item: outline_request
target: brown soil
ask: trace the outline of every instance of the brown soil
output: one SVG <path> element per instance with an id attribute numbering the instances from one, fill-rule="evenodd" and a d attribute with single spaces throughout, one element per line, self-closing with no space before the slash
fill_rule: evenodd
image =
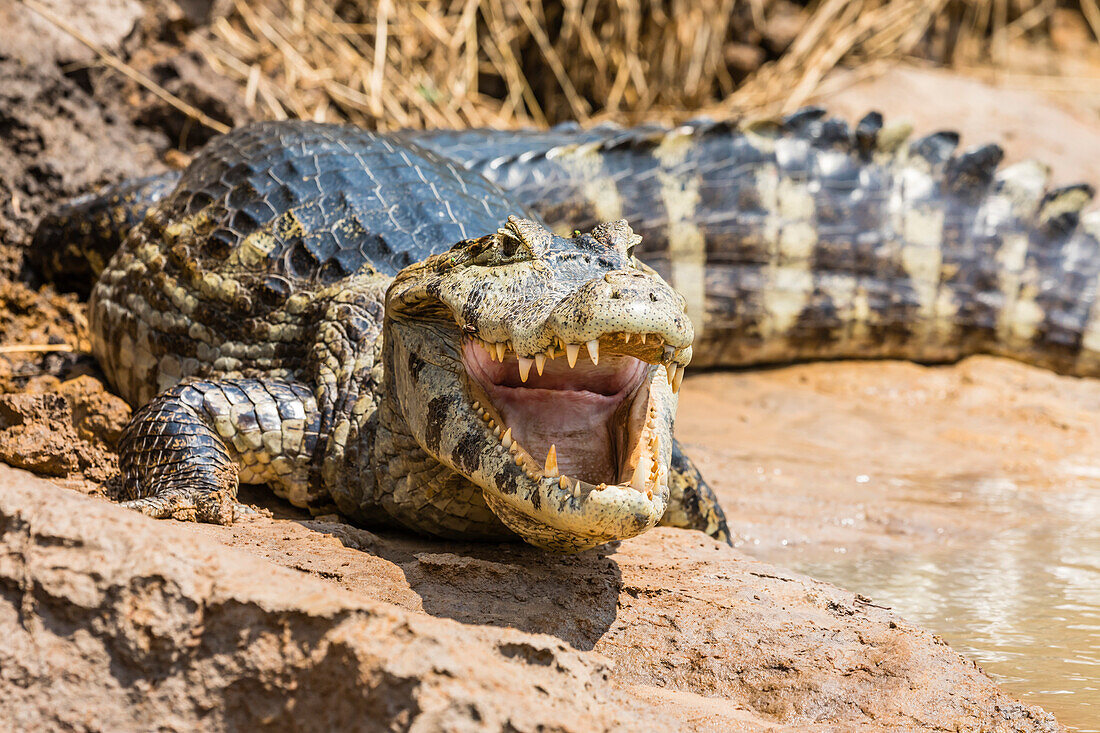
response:
<path id="1" fill-rule="evenodd" d="M 660 528 L 628 542 L 577 555 L 553 556 L 524 545 L 473 545 L 367 532 L 345 524 L 304 518 L 248 518 L 231 527 L 158 522 L 50 485 L 0 465 L 0 717 L 26 729 L 298 730 L 811 731 L 981 730 L 1011 732 L 1060 730 L 1052 715 L 1014 701 L 937 637 L 906 622 L 872 600 L 754 560 L 696 533 Z"/>

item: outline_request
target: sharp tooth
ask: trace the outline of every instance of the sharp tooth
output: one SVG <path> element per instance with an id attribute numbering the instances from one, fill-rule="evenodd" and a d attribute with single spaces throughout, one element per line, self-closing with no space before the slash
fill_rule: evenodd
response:
<path id="1" fill-rule="evenodd" d="M 545 476 L 553 478 L 558 476 L 558 464 L 556 454 L 556 447 L 553 443 L 548 452 L 543 473 Z"/>
<path id="2" fill-rule="evenodd" d="M 547 356 L 543 353 L 539 353 L 534 356 L 534 360 L 535 366 L 537 373 L 541 376 L 543 372 Z"/>
<path id="3" fill-rule="evenodd" d="M 631 487 L 640 491 L 645 490 L 648 478 L 651 471 L 651 463 L 648 457 L 642 456 L 639 459 L 630 482 Z"/>
<path id="4" fill-rule="evenodd" d="M 517 452 L 514 459 L 517 466 L 523 465 L 524 461 L 523 455 Z"/>
<path id="5" fill-rule="evenodd" d="M 567 358 L 570 368 L 574 367 L 578 358 L 580 348 L 579 344 L 567 344 L 565 348 L 566 350 Z"/>
<path id="6" fill-rule="evenodd" d="M 488 426 L 490 429 L 494 429 L 496 427 L 496 423 L 492 419 L 488 419 Z"/>
<path id="7" fill-rule="evenodd" d="M 579 481 L 573 486 L 573 495 L 574 499 L 579 499 L 581 492 L 581 485 Z"/>
<path id="8" fill-rule="evenodd" d="M 486 412 L 482 412 L 481 415 L 482 419 L 487 421 L 491 420 L 491 419 L 490 415 Z"/>
<path id="9" fill-rule="evenodd" d="M 499 424 L 493 428 L 494 435 L 498 437 L 499 437 L 501 433 Z"/>
<path id="10" fill-rule="evenodd" d="M 680 366 L 677 371 L 672 383 L 672 389 L 674 393 L 678 393 L 682 382 L 685 370 L 686 367 Z"/>
<path id="11" fill-rule="evenodd" d="M 670 386 L 672 385 L 676 375 L 677 371 L 677 365 L 674 363 L 670 363 L 666 365 L 667 380 Z"/>
<path id="12" fill-rule="evenodd" d="M 506 346 L 504 342 L 499 342 L 495 345 L 497 358 L 502 364 L 505 358 Z"/>
<path id="13" fill-rule="evenodd" d="M 640 337 L 641 342 L 644 346 L 647 340 L 647 335 L 646 333 L 642 333 Z"/>
<path id="14" fill-rule="evenodd" d="M 528 378 L 531 367 L 534 362 L 533 359 L 522 357 L 518 357 L 519 370 L 519 374 L 522 382 L 526 382 Z"/>
<path id="15" fill-rule="evenodd" d="M 625 333 L 624 336 L 624 344 L 629 344 L 631 340 L 632 336 L 633 335 L 629 333 Z"/>
<path id="16" fill-rule="evenodd" d="M 474 401 L 472 406 L 474 410 L 479 410 L 481 409 L 481 405 L 478 401 Z"/>
<path id="17" fill-rule="evenodd" d="M 674 357 L 675 353 L 675 348 L 668 346 L 663 347 L 663 357 L 662 362 L 665 363 L 671 362 Z"/>
<path id="18" fill-rule="evenodd" d="M 592 339 L 586 343 L 587 350 L 594 365 L 598 365 L 599 357 L 599 343 L 598 339 Z"/>
<path id="19" fill-rule="evenodd" d="M 511 435 L 511 428 L 507 428 L 504 433 L 501 437 L 501 441 L 502 445 L 506 448 L 510 448 L 513 442 Z"/>
<path id="20" fill-rule="evenodd" d="M 563 475 L 559 477 L 559 487 L 564 490 L 570 490 L 570 480 L 567 476 Z"/>

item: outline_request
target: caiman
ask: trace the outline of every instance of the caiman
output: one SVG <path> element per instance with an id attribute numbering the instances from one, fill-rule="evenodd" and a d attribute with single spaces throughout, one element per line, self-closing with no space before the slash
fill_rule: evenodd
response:
<path id="1" fill-rule="evenodd" d="M 298 507 L 331 505 L 357 523 L 389 522 L 451 539 L 517 537 L 553 551 L 576 551 L 643 532 L 658 523 L 696 529 L 728 542 L 730 534 L 715 496 L 672 436 L 677 394 L 686 364 L 736 366 L 827 358 L 901 358 L 938 363 L 978 352 L 1004 355 L 1072 374 L 1100 374 L 1100 218 L 1081 213 L 1094 192 L 1085 184 L 1049 190 L 1043 166 L 1025 162 L 998 170 L 1003 151 L 991 144 L 957 154 L 958 135 L 944 131 L 910 142 L 908 129 L 870 113 L 854 127 L 809 108 L 776 122 L 697 122 L 677 127 L 373 133 L 348 126 L 268 121 L 243 127 L 210 142 L 184 172 L 124 183 L 66 205 L 41 223 L 32 255 L 48 276 L 97 276 L 88 308 L 95 354 L 115 389 L 138 409 L 119 444 L 124 504 L 152 516 L 228 523 L 235 517 L 237 482 L 265 484 Z"/>

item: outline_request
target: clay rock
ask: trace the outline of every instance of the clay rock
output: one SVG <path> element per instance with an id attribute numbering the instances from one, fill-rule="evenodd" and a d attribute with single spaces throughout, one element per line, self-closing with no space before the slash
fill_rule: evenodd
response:
<path id="1" fill-rule="evenodd" d="M 96 60 L 96 53 L 31 8 L 19 2 L 10 2 L 0 8 L 0 21 L 5 29 L 3 55 L 15 58 L 28 65 L 77 62 L 92 62 Z M 76 3 L 66 0 L 39 0 L 46 11 L 80 30 L 86 39 L 109 52 L 115 52 L 135 27 L 144 12 L 141 1 L 135 0 L 92 0 Z"/>
<path id="2" fill-rule="evenodd" d="M 563 558 L 513 546 L 453 545 L 397 535 L 392 538 L 326 522 L 296 522 L 258 517 L 229 529 L 153 521 L 0 466 L 0 718 L 20 729 L 213 730 L 266 728 L 324 730 L 818 730 L 977 729 L 1006 731 L 1059 730 L 1051 715 L 1010 699 L 976 668 L 934 637 L 842 590 L 770 567 L 688 532 L 660 530 L 618 547 Z M 309 572 L 278 567 L 262 556 L 279 545 L 278 557 Z M 225 547 L 214 537 L 254 548 L 251 553 Z"/>
<path id="3" fill-rule="evenodd" d="M 44 475 L 63 478 L 83 477 L 102 483 L 117 471 L 117 455 L 112 451 L 131 412 L 124 401 L 106 391 L 101 382 L 86 374 L 39 393 L 31 392 L 0 394 L 0 461 Z"/>
<path id="4" fill-rule="evenodd" d="M 49 64 L 27 64 L 5 55 L 0 47 L 0 245 L 0 273 L 11 274 L 21 263 L 9 261 L 30 239 L 34 227 L 45 212 L 61 200 L 85 192 L 99 184 L 155 173 L 162 169 L 156 152 L 167 147 L 167 139 L 157 133 L 137 129 L 125 119 L 119 100 L 96 100 Z"/>
<path id="5" fill-rule="evenodd" d="M 376 534 L 335 522 L 308 520 L 295 523 L 258 519 L 227 527 L 204 527 L 201 531 L 270 560 L 330 580 L 359 595 L 382 598 L 406 608 L 463 622 L 552 634 L 580 650 L 592 650 L 615 661 L 611 680 L 628 687 L 709 700 L 727 710 L 749 711 L 760 720 L 804 730 L 812 724 L 871 730 L 1060 730 L 1052 715 L 1023 704 L 1003 693 L 977 665 L 959 655 L 937 636 L 913 625 L 869 599 L 753 559 L 697 533 L 661 527 L 619 545 L 572 556 L 552 556 L 522 545 L 459 544 L 391 534 Z"/>
<path id="6" fill-rule="evenodd" d="M 17 729 L 179 730 L 269 727 L 324 729 L 429 729 L 571 727 L 610 723 L 592 694 L 607 686 L 608 662 L 576 652 L 552 637 L 465 627 L 352 596 L 299 573 L 285 570 L 165 524 L 158 525 L 3 467 L 0 471 L 0 589 L 0 688 L 0 719 L 14 722 Z M 521 705 L 511 691 L 518 689 L 530 692 Z"/>

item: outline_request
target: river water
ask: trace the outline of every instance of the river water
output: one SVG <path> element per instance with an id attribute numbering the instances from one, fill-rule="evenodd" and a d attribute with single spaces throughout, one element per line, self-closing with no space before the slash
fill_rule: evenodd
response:
<path id="1" fill-rule="evenodd" d="M 910 554 L 890 551 L 822 552 L 818 548 L 768 553 L 772 560 L 844 587 L 856 589 L 897 610 L 912 621 L 936 631 L 961 652 L 977 662 L 1016 697 L 1055 712 L 1063 724 L 1080 731 L 1100 731 L 1100 490 L 1095 479 L 1055 494 L 1033 492 L 1006 479 L 943 482 L 918 488 L 898 485 L 899 500 L 923 501 L 920 494 L 944 492 L 950 500 L 996 516 L 1023 515 L 1028 521 L 1012 525 L 980 545 L 963 551 L 947 549 Z"/>
<path id="2" fill-rule="evenodd" d="M 954 366 L 930 368 L 896 362 L 815 364 L 763 371 L 706 374 L 685 380 L 677 431 L 721 496 L 743 551 L 865 595 L 940 635 L 1022 701 L 1043 706 L 1073 731 L 1100 731 L 1100 381 L 1065 378 L 1003 360 L 979 357 Z"/>

